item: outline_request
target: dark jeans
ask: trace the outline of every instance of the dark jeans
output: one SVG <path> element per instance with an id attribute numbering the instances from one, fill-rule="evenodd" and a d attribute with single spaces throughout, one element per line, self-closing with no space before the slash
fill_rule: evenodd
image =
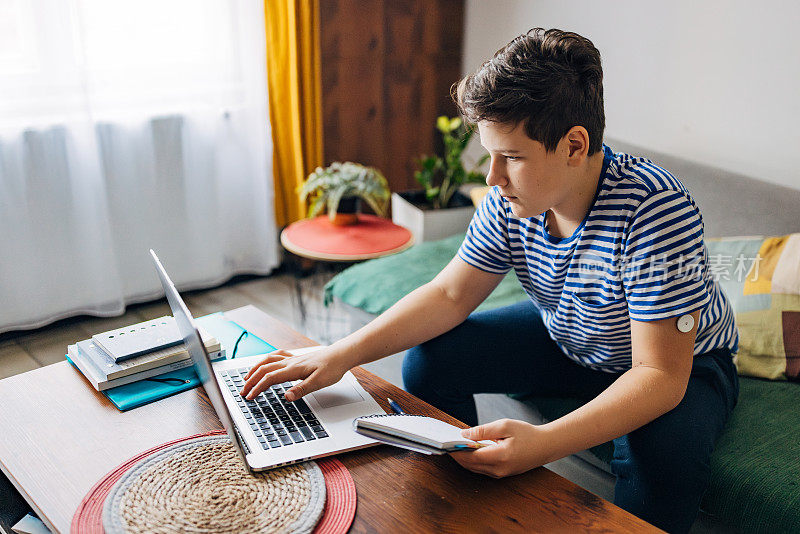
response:
<path id="1" fill-rule="evenodd" d="M 473 393 L 527 394 L 542 397 L 572 397 L 589 401 L 613 383 L 620 375 L 596 371 L 580 366 L 565 356 L 548 334 L 534 305 L 527 301 L 503 308 L 471 314 L 464 323 L 446 333 L 407 352 L 403 365 L 403 381 L 408 391 L 470 425 L 478 424 Z M 638 429 L 614 440 L 614 458 L 610 467 L 617 477 L 614 502 L 620 507 L 669 532 L 686 532 L 695 520 L 710 474 L 710 456 L 738 397 L 738 380 L 730 352 L 723 348 L 695 357 L 691 375 L 684 398 L 676 408 Z"/>

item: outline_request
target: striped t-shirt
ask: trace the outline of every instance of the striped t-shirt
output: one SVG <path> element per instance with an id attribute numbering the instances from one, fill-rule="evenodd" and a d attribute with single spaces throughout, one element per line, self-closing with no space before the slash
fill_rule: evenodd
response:
<path id="1" fill-rule="evenodd" d="M 496 187 L 491 188 L 473 218 L 458 256 L 472 266 L 491 273 L 505 273 L 513 268 L 524 289 L 538 309 L 551 337 L 570 358 L 587 367 L 610 372 L 623 372 L 631 368 L 630 320 L 646 321 L 677 317 L 701 309 L 693 354 L 699 355 L 721 347 L 737 350 L 738 338 L 731 306 L 707 268 L 707 252 L 703 239 L 703 222 L 698 208 L 686 189 L 672 174 L 647 159 L 614 152 L 604 144 L 604 162 L 594 203 L 583 222 L 570 237 L 558 238 L 549 234 L 544 213 L 530 218 L 517 218 Z"/>

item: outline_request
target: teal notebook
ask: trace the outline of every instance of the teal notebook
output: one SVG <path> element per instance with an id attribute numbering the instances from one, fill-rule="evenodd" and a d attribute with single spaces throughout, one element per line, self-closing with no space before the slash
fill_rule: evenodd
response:
<path id="1" fill-rule="evenodd" d="M 182 369 L 161 375 L 157 377 L 160 381 L 144 380 L 106 390 L 102 392 L 120 411 L 126 411 L 167 397 L 201 385 L 192 366 Z M 217 338 L 224 349 L 228 358 L 232 355 L 235 343 L 245 329 L 235 323 L 226 319 L 223 313 L 219 312 L 198 318 L 196 322 L 212 335 Z M 275 347 L 251 333 L 239 340 L 236 357 L 242 357 L 265 353 L 275 350 Z"/>

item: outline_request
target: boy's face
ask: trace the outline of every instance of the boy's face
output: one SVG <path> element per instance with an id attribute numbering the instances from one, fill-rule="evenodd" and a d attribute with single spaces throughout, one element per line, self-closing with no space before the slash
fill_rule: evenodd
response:
<path id="1" fill-rule="evenodd" d="M 501 194 L 509 203 L 515 216 L 522 218 L 534 217 L 550 209 L 556 209 L 568 199 L 571 189 L 567 154 L 568 150 L 563 139 L 554 152 L 548 153 L 542 143 L 531 139 L 525 133 L 523 124 L 514 125 L 485 121 L 479 121 L 478 126 L 481 143 L 491 156 L 491 163 L 486 180 L 487 185 L 498 187 Z"/>

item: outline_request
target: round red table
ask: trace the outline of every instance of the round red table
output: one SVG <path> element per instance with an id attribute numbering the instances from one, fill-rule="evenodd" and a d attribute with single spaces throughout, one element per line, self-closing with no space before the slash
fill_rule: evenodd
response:
<path id="1" fill-rule="evenodd" d="M 326 215 L 295 222 L 286 227 L 281 234 L 281 243 L 288 251 L 300 256 L 314 260 L 352 262 L 376 258 L 400 252 L 413 245 L 414 240 L 410 230 L 393 223 L 387 219 L 371 215 L 360 214 L 357 223 L 349 226 L 338 226 L 331 223 Z"/>
<path id="2" fill-rule="evenodd" d="M 309 291 L 318 292 L 330 278 L 322 274 L 322 284 L 318 279 L 320 274 L 319 269 L 323 264 L 335 267 L 335 271 L 347 263 L 377 258 L 400 252 L 412 246 L 414 241 L 412 233 L 407 229 L 378 216 L 360 214 L 357 224 L 346 226 L 333 225 L 325 215 L 292 223 L 281 232 L 281 243 L 286 250 L 297 256 L 312 260 L 313 267 L 310 274 L 308 269 L 300 264 L 295 265 L 295 281 L 294 304 L 299 312 L 299 329 L 323 344 L 330 344 L 340 336 L 330 331 L 333 319 L 329 308 L 325 304 L 321 313 L 309 314 L 303 293 Z M 320 331 L 307 331 L 318 325 Z M 308 323 L 309 316 L 315 319 L 316 323 Z"/>

